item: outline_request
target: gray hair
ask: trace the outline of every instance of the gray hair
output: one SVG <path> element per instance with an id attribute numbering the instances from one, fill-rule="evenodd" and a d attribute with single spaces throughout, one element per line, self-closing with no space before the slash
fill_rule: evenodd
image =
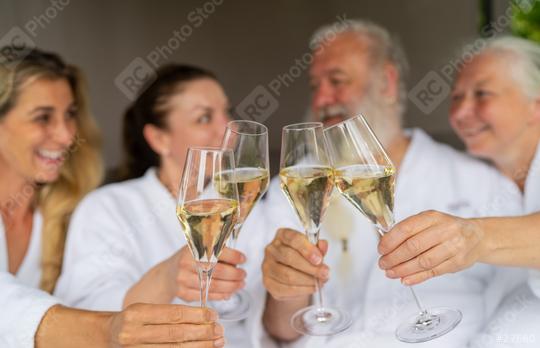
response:
<path id="1" fill-rule="evenodd" d="M 310 47 L 314 49 L 342 33 L 356 33 L 361 38 L 368 38 L 370 46 L 369 56 L 372 64 L 380 66 L 386 62 L 392 63 L 397 69 L 399 76 L 398 87 L 398 111 L 400 118 L 405 110 L 407 99 L 405 80 L 409 72 L 409 65 L 403 48 L 398 38 L 390 34 L 388 30 L 377 24 L 368 20 L 354 19 L 332 24 L 326 25 L 316 30 L 310 41 Z"/>
<path id="2" fill-rule="evenodd" d="M 514 60 L 516 64 L 512 64 L 512 71 L 516 80 L 521 86 L 525 94 L 530 98 L 538 98 L 540 95 L 540 45 L 532 41 L 518 37 L 506 36 L 502 36 L 487 41 L 485 47 L 476 54 L 489 53 L 501 53 L 509 55 Z"/>

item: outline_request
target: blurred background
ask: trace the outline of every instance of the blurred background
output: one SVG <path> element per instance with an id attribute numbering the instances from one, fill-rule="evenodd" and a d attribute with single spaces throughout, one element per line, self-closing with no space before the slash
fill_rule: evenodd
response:
<path id="1" fill-rule="evenodd" d="M 384 26 L 400 38 L 408 56 L 411 68 L 407 81 L 409 96 L 405 126 L 421 127 L 437 139 L 460 149 L 461 145 L 450 129 L 447 119 L 448 95 L 435 96 L 437 100 L 425 106 L 414 96 L 427 78 L 437 76 L 442 85 L 450 85 L 453 60 L 459 47 L 481 36 L 512 32 L 540 40 L 540 7 L 537 0 L 406 0 L 334 0 L 316 1 L 182 0 L 116 0 L 36 0 L 32 1 L 0 0 L 0 45 L 4 45 L 6 38 L 17 34 L 38 47 L 59 53 L 69 62 L 80 66 L 87 75 L 93 112 L 103 132 L 105 162 L 110 169 L 119 163 L 121 156 L 121 124 L 123 112 L 135 95 L 139 81 L 128 78 L 151 75 L 151 69 L 169 62 L 178 62 L 196 64 L 214 71 L 222 82 L 233 105 L 241 105 L 259 91 L 270 94 L 274 101 L 271 109 L 258 118 L 270 128 L 272 155 L 279 156 L 281 126 L 303 120 L 308 107 L 310 95 L 307 66 L 301 59 L 309 50 L 309 37 L 318 26 L 346 19 L 360 18 L 372 20 Z M 280 80 L 277 91 L 269 88 Z"/>

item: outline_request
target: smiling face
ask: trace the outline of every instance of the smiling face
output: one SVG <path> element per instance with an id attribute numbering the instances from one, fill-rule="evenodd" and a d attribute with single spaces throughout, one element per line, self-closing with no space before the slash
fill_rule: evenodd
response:
<path id="1" fill-rule="evenodd" d="M 59 177 L 61 166 L 77 132 L 76 111 L 72 90 L 66 80 L 62 79 L 51 80 L 47 79 L 38 79 L 25 86 L 18 96 L 16 103 L 0 120 L 0 172 L 10 171 L 28 182 L 48 183 L 53 182 Z"/>
<path id="2" fill-rule="evenodd" d="M 312 91 L 311 109 L 317 120 L 323 122 L 327 126 L 337 123 L 356 113 L 360 101 L 366 93 L 371 75 L 368 51 L 368 39 L 360 39 L 356 33 L 342 33 L 333 40 L 322 44 L 315 52 L 313 61 L 309 71 Z"/>
<path id="3" fill-rule="evenodd" d="M 313 95 L 311 109 L 314 120 L 323 122 L 325 127 L 329 127 L 346 119 L 359 114 L 363 115 L 383 145 L 388 146 L 397 139 L 401 131 L 401 112 L 399 106 L 399 75 L 397 65 L 381 57 L 379 51 L 384 44 L 378 40 L 356 32 L 345 32 L 338 35 L 335 39 L 324 42 L 315 50 L 313 62 L 310 71 L 310 76 Z"/>
<path id="4" fill-rule="evenodd" d="M 450 113 L 450 123 L 455 131 L 465 144 L 468 152 L 476 156 L 491 160 L 496 163 L 504 161 L 514 153 L 522 151 L 524 146 L 529 146 L 532 138 L 537 137 L 538 119 L 537 103 L 526 95 L 523 89 L 516 79 L 513 70 L 516 61 L 508 53 L 500 54 L 486 52 L 477 56 L 462 68 L 456 79 L 452 94 Z"/>

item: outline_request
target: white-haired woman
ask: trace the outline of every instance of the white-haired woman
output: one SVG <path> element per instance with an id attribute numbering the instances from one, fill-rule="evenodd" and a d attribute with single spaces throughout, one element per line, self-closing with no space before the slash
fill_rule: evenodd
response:
<path id="1" fill-rule="evenodd" d="M 415 284 L 435 276 L 464 269 L 477 262 L 490 263 L 500 265 L 540 268 L 540 44 L 514 37 L 504 37 L 489 41 L 486 46 L 462 67 L 458 74 L 453 88 L 450 115 L 450 121 L 457 134 L 464 142 L 469 153 L 489 161 L 502 173 L 512 179 L 522 194 L 523 216 L 475 219 L 463 219 L 436 212 L 425 212 L 405 220 L 399 224 L 380 241 L 379 250 L 384 256 L 380 260 L 381 267 L 408 284 Z M 540 276 L 533 270 L 530 280 L 531 287 L 540 297 Z M 425 260 L 430 261 L 427 268 Z"/>

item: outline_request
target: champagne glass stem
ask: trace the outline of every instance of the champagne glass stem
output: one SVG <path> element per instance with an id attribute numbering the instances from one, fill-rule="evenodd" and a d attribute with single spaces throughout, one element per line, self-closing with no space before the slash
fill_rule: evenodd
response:
<path id="1" fill-rule="evenodd" d="M 324 305 L 322 293 L 319 280 L 315 278 L 316 295 L 314 296 L 315 300 L 315 304 L 317 308 L 318 311 L 321 312 L 324 310 Z"/>
<path id="2" fill-rule="evenodd" d="M 410 291 L 411 289 L 412 296 L 413 296 L 417 306 L 422 314 L 427 314 L 427 310 L 423 306 L 421 303 L 419 298 L 415 292 L 412 286 L 409 286 Z"/>
<path id="3" fill-rule="evenodd" d="M 315 278 L 315 285 L 316 291 L 314 296 L 315 306 L 317 309 L 317 315 L 318 319 L 323 320 L 325 319 L 326 315 L 324 308 L 324 304 L 322 292 L 319 280 L 318 278 Z M 314 245 L 317 246 L 318 241 L 319 237 L 319 230 L 313 232 L 309 232 L 307 233 L 309 241 Z"/>
<path id="4" fill-rule="evenodd" d="M 203 269 L 203 267 L 198 267 L 198 272 L 200 284 L 200 302 L 201 308 L 206 308 L 207 306 L 207 302 L 209 290 L 213 269 L 214 268 L 207 270 Z"/>
<path id="5" fill-rule="evenodd" d="M 229 239 L 228 246 L 232 249 L 236 249 L 237 242 L 240 231 L 242 227 L 243 223 L 237 223 L 234 227 L 230 237 Z"/>

